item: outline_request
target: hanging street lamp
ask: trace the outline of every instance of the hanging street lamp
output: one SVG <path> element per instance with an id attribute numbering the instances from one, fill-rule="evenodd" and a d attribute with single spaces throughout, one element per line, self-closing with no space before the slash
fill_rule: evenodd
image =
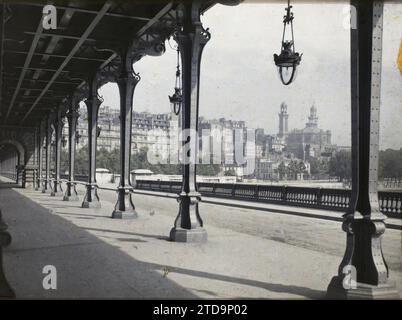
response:
<path id="1" fill-rule="evenodd" d="M 80 135 L 78 130 L 76 130 L 76 143 L 78 146 L 79 142 L 79 141 L 81 137 L 81 135 Z"/>
<path id="2" fill-rule="evenodd" d="M 101 133 L 102 129 L 100 126 L 97 126 L 97 132 L 96 130 L 97 134 L 97 137 L 98 139 Z"/>
<path id="3" fill-rule="evenodd" d="M 65 148 L 67 144 L 67 140 L 65 136 L 63 135 L 62 141 L 61 141 L 63 149 L 64 148 Z"/>
<path id="4" fill-rule="evenodd" d="M 175 115 L 179 115 L 180 112 L 183 99 L 182 95 L 181 80 L 180 59 L 180 50 L 178 44 L 176 49 L 177 53 L 177 59 L 176 76 L 174 92 L 173 96 L 169 96 L 169 100 L 171 104 L 172 108 L 173 111 Z"/>
<path id="5" fill-rule="evenodd" d="M 286 14 L 283 21 L 284 24 L 281 49 L 280 55 L 274 54 L 274 60 L 275 64 L 278 68 L 279 75 L 281 80 L 284 85 L 288 85 L 295 80 L 297 72 L 297 67 L 300 63 L 302 55 L 295 51 L 294 39 L 293 26 L 293 21 L 294 17 L 291 11 L 290 0 L 288 0 L 288 7 L 284 10 L 286 10 Z M 286 30 L 289 25 L 291 29 L 291 40 L 285 40 Z"/>

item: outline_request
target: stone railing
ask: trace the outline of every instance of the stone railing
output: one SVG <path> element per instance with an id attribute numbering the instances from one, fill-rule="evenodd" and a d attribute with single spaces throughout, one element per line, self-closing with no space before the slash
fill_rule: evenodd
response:
<path id="1" fill-rule="evenodd" d="M 229 183 L 214 183 L 200 182 L 196 184 L 202 196 L 209 197 L 226 198 L 231 199 L 284 205 L 313 208 L 338 211 L 345 211 L 349 206 L 351 195 L 351 189 L 342 189 L 320 188 L 272 185 L 268 185 Z M 379 191 L 379 203 L 381 212 L 391 217 L 402 218 L 402 190 L 397 191 Z M 137 180 L 135 184 L 135 189 L 173 193 L 179 193 L 181 189 L 181 181 L 175 181 Z M 87 175 L 76 175 L 75 180 L 81 182 L 87 182 Z M 66 179 L 67 175 L 61 175 L 62 179 Z"/>
<path id="2" fill-rule="evenodd" d="M 278 186 L 251 184 L 200 183 L 197 183 L 198 189 L 202 196 L 223 198 L 286 205 L 340 211 L 345 211 L 349 206 L 351 195 L 351 190 L 343 189 L 318 188 L 285 186 Z M 394 217 L 402 218 L 402 190 L 400 191 L 379 191 L 379 199 L 380 209 L 384 214 Z M 137 180 L 135 188 L 141 190 L 158 191 L 172 193 L 178 193 L 181 189 L 181 182 L 175 181 L 163 181 Z"/>

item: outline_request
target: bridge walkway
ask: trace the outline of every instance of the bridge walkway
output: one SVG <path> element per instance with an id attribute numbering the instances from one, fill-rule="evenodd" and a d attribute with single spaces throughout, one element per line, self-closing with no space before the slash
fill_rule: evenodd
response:
<path id="1" fill-rule="evenodd" d="M 345 245 L 345 235 L 341 230 L 339 221 L 330 220 L 207 203 L 201 203 L 200 208 L 209 237 L 206 244 L 187 244 L 170 242 L 167 237 L 177 211 L 176 199 L 152 195 L 136 194 L 134 198 L 140 218 L 136 220 L 116 220 L 110 219 L 116 197 L 113 191 L 101 190 L 102 209 L 80 209 L 80 202 L 64 202 L 59 198 L 28 189 L 14 188 L 0 188 L 0 205 L 13 239 L 11 245 L 4 250 L 4 267 L 6 275 L 18 298 L 219 298 L 279 298 L 302 299 L 323 298 L 330 279 L 336 273 Z M 401 230 L 388 229 L 384 237 L 384 253 L 391 269 L 391 279 L 397 282 L 398 288 L 402 294 L 401 251 Z M 58 277 L 57 290 L 44 290 L 42 284 L 44 276 L 42 270 L 45 265 L 55 265 Z"/>

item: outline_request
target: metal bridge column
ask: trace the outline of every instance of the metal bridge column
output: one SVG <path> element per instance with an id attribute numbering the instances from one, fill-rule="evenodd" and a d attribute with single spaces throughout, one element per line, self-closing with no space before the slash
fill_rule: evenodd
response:
<path id="1" fill-rule="evenodd" d="M 43 171 L 42 173 L 43 161 L 43 150 L 44 130 L 44 124 L 42 121 L 39 127 L 38 142 L 37 141 L 38 147 L 38 156 L 37 154 L 38 159 L 38 163 L 37 178 L 35 190 L 39 190 L 41 187 L 43 179 L 42 177 Z"/>
<path id="2" fill-rule="evenodd" d="M 50 187 L 49 183 L 50 175 L 50 167 L 51 155 L 50 151 L 51 145 L 52 130 L 51 125 L 51 116 L 49 115 L 46 122 L 46 136 L 45 157 L 45 177 L 43 181 L 43 184 L 42 193 L 47 193 Z"/>
<path id="3" fill-rule="evenodd" d="M 118 192 L 118 199 L 111 217 L 114 218 L 122 219 L 129 218 L 136 218 L 137 214 L 132 200 L 133 186 L 131 185 L 130 176 L 131 135 L 132 131 L 132 116 L 133 96 L 135 88 L 140 79 L 139 75 L 134 72 L 132 66 L 133 62 L 132 61 L 131 52 L 124 52 L 121 57 L 122 61 L 122 66 L 121 71 L 117 79 L 117 84 L 119 89 L 120 99 L 120 181 L 117 192 Z"/>
<path id="4" fill-rule="evenodd" d="M 67 115 L 69 130 L 68 149 L 69 147 L 69 175 L 67 184 L 66 191 L 63 198 L 64 201 L 79 201 L 78 195 L 76 189 L 76 185 L 73 181 L 75 180 L 75 160 L 76 142 L 76 138 L 77 122 L 79 117 L 78 108 L 78 104 L 74 95 L 69 101 L 69 107 Z"/>
<path id="5" fill-rule="evenodd" d="M 333 278 L 328 288 L 327 296 L 331 298 L 368 299 L 383 298 L 399 298 L 394 286 L 389 281 L 388 268 L 383 255 L 381 240 L 386 228 L 384 221 L 386 217 L 381 213 L 379 208 L 377 184 L 378 180 L 379 126 L 381 79 L 382 35 L 383 3 L 379 1 L 356 1 L 350 3 L 356 8 L 357 16 L 357 29 L 351 29 L 351 45 L 352 131 L 352 193 L 351 204 L 347 212 L 344 216 L 343 229 L 347 234 L 347 243 L 344 257 L 339 267 L 337 276 Z"/>
<path id="6" fill-rule="evenodd" d="M 102 102 L 103 102 L 98 95 L 98 75 L 93 75 L 95 76 L 88 81 L 89 88 L 89 92 L 88 97 L 85 101 L 87 107 L 88 121 L 88 161 L 88 180 L 86 186 L 86 193 L 82 205 L 83 208 L 100 208 L 101 205 L 99 197 L 97 193 L 96 172 L 96 161 L 97 139 L 97 134 L 98 114 L 99 108 Z"/>
<path id="7" fill-rule="evenodd" d="M 55 144 L 56 142 L 55 149 L 55 175 L 53 183 L 53 189 L 51 193 L 51 196 L 59 196 L 63 195 L 61 186 L 60 175 L 60 163 L 61 159 L 60 158 L 61 150 L 62 128 L 63 130 L 64 123 L 61 116 L 61 111 L 58 111 L 57 116 L 54 123 L 55 131 Z"/>
<path id="8" fill-rule="evenodd" d="M 182 80 L 183 96 L 183 102 L 181 115 L 182 119 L 183 163 L 182 176 L 182 188 L 178 198 L 179 206 L 179 212 L 169 236 L 172 241 L 185 242 L 203 242 L 207 240 L 207 233 L 203 226 L 203 222 L 200 216 L 198 206 L 201 196 L 197 189 L 196 182 L 197 136 L 198 125 L 199 91 L 200 67 L 202 52 L 204 47 L 210 38 L 210 34 L 208 30 L 204 29 L 200 20 L 200 1 L 182 3 L 182 28 L 173 35 L 179 46 L 182 62 L 183 76 Z"/>

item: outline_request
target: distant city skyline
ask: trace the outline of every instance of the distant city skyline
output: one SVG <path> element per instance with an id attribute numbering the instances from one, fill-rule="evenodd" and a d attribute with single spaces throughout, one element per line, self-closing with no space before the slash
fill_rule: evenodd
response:
<path id="1" fill-rule="evenodd" d="M 279 51 L 282 32 L 282 17 L 284 13 L 284 4 L 245 3 L 233 7 L 217 5 L 206 12 L 202 19 L 204 27 L 209 27 L 212 37 L 204 50 L 201 72 L 200 115 L 210 119 L 223 117 L 227 119 L 244 120 L 251 128 L 263 128 L 268 133 L 278 133 L 278 114 L 282 101 L 288 105 L 289 121 L 289 129 L 304 128 L 311 105 L 316 104 L 319 121 L 319 128 L 332 131 L 333 143 L 339 145 L 350 145 L 350 58 L 349 31 L 342 26 L 345 18 L 343 9 L 346 3 L 334 4 L 294 4 L 295 22 L 295 39 L 296 49 L 304 54 L 296 81 L 289 86 L 284 86 L 280 83 L 272 55 Z M 400 31 L 402 27 L 402 4 L 385 4 L 384 13 L 383 63 L 382 80 L 382 98 L 380 144 L 381 149 L 391 148 L 398 149 L 402 147 L 402 78 L 397 67 L 396 60 L 401 39 Z M 167 96 L 173 93 L 174 77 L 176 58 L 175 52 L 166 44 L 166 54 L 160 57 L 146 57 L 133 66 L 142 77 L 134 95 L 134 110 L 156 113 L 170 112 L 170 107 Z M 118 107 L 119 103 L 118 91 L 115 84 L 108 84 L 99 90 L 105 100 L 104 104 Z"/>

